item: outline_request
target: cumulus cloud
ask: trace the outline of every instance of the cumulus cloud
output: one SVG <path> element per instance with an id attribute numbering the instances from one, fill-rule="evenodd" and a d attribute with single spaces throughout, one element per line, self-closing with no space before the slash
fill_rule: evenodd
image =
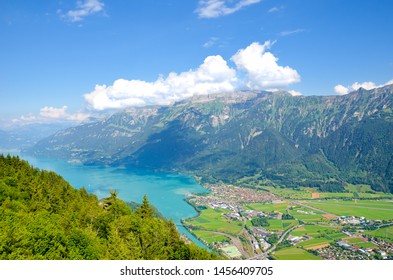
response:
<path id="1" fill-rule="evenodd" d="M 213 56 L 208 56 L 200 66 L 185 72 L 178 73 L 172 72 L 165 77 L 161 76 L 156 80 L 152 82 L 137 80 L 118 79 L 111 85 L 96 85 L 93 91 L 84 95 L 90 109 L 96 110 L 117 109 L 134 106 L 159 105 L 167 105 L 197 95 L 205 95 L 209 94 L 231 92 L 244 89 L 259 90 L 264 90 L 274 88 L 280 89 L 296 82 L 300 81 L 300 76 L 295 70 L 287 66 L 284 67 L 277 64 L 278 59 L 272 54 L 266 51 L 273 44 L 269 41 L 264 44 L 254 43 L 249 46 L 245 49 L 239 50 L 231 59 L 235 64 L 237 68 L 230 67 L 225 59 L 219 55 Z"/>
<path id="2" fill-rule="evenodd" d="M 231 6 L 228 6 L 228 3 L 233 3 L 233 0 L 200 0 L 197 7 L 196 12 L 201 18 L 216 18 L 222 16 L 228 15 L 234 13 L 247 6 L 261 2 L 263 0 L 239 0 L 234 2 L 236 3 Z"/>
<path id="3" fill-rule="evenodd" d="M 349 86 L 346 86 L 339 84 L 334 87 L 334 91 L 338 94 L 340 95 L 344 95 L 357 90 L 361 88 L 368 90 L 381 87 L 388 85 L 393 84 L 393 79 L 382 85 L 377 85 L 373 82 L 370 81 L 361 83 L 357 82 L 356 82 Z"/>
<path id="4" fill-rule="evenodd" d="M 281 66 L 277 64 L 278 58 L 273 55 L 272 53 L 267 51 L 273 45 L 269 40 L 262 45 L 256 42 L 252 43 L 251 45 L 244 49 L 239 50 L 231 59 L 236 65 L 238 69 L 243 71 L 247 74 L 248 78 L 246 85 L 249 89 L 255 89 L 274 88 L 276 87 L 281 88 L 300 81 L 300 76 L 297 71 L 287 66 Z"/>
<path id="5" fill-rule="evenodd" d="M 111 86 L 101 85 L 96 85 L 94 91 L 85 95 L 85 99 L 93 109 L 100 110 L 122 108 L 130 106 L 161 105 L 165 105 L 196 95 L 200 95 L 223 92 L 229 92 L 235 90 L 236 75 L 236 71 L 228 66 L 227 63 L 220 55 L 207 57 L 202 64 L 196 69 L 178 74 L 173 72 L 169 74 L 166 78 L 160 76 L 155 82 L 149 82 L 138 80 L 132 80 L 118 79 Z"/>
<path id="6" fill-rule="evenodd" d="M 74 121 L 81 122 L 85 120 L 89 117 L 89 115 L 84 113 L 79 113 L 71 114 L 67 113 L 67 106 L 64 106 L 60 108 L 46 106 L 40 109 L 40 117 L 44 119 L 53 119 L 69 121 Z"/>
<path id="7" fill-rule="evenodd" d="M 87 0 L 83 1 L 77 1 L 77 7 L 75 10 L 71 10 L 65 13 L 64 16 L 67 19 L 72 22 L 78 22 L 83 20 L 87 16 L 101 12 L 104 10 L 104 3 L 98 0 Z"/>
<path id="8" fill-rule="evenodd" d="M 38 116 L 31 113 L 27 115 L 23 115 L 18 118 L 14 118 L 12 121 L 13 124 L 19 125 L 23 125 L 37 123 L 53 123 L 72 122 L 79 123 L 84 121 L 88 119 L 91 115 L 84 113 L 80 113 L 71 114 L 67 113 L 67 105 L 59 108 L 46 106 L 41 108 Z"/>

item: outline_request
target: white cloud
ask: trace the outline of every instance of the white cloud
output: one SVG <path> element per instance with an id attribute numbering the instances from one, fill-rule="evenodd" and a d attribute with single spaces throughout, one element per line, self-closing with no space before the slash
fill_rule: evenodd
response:
<path id="1" fill-rule="evenodd" d="M 227 15 L 234 13 L 247 6 L 261 2 L 263 0 L 241 0 L 235 1 L 235 4 L 230 7 L 226 4 L 234 2 L 233 0 L 200 0 L 198 3 L 198 7 L 195 12 L 202 18 L 214 18 Z"/>
<path id="2" fill-rule="evenodd" d="M 125 108 L 129 106 L 165 105 L 196 95 L 235 91 L 236 71 L 228 66 L 227 63 L 220 55 L 216 56 L 210 56 L 205 59 L 203 64 L 196 69 L 178 74 L 173 72 L 169 74 L 166 78 L 160 77 L 155 82 L 147 82 L 139 80 L 132 80 L 118 79 L 111 86 L 101 85 L 96 85 L 95 89 L 90 93 L 84 95 L 85 99 L 92 108 L 98 110 Z"/>
<path id="3" fill-rule="evenodd" d="M 93 91 L 84 95 L 89 107 L 94 110 L 119 109 L 134 106 L 159 105 L 166 105 L 197 95 L 205 95 L 209 94 L 231 92 L 244 89 L 259 90 L 267 90 L 273 88 L 279 89 L 300 81 L 300 76 L 295 70 L 287 66 L 284 67 L 277 64 L 278 60 L 272 53 L 265 51 L 273 45 L 269 40 L 262 45 L 258 43 L 253 43 L 245 49 L 240 50 L 231 58 L 237 67 L 237 69 L 230 67 L 227 62 L 220 55 L 212 56 L 208 56 L 200 66 L 196 68 L 179 74 L 174 72 L 170 73 L 165 77 L 161 76 L 156 80 L 152 82 L 137 80 L 118 79 L 111 85 L 96 85 Z M 298 94 L 295 91 L 291 94 Z"/>
<path id="4" fill-rule="evenodd" d="M 231 59 L 236 65 L 238 69 L 243 71 L 247 74 L 248 78 L 246 85 L 249 89 L 256 89 L 254 90 L 277 87 L 281 88 L 300 81 L 300 76 L 297 71 L 287 66 L 279 66 L 277 63 L 278 59 L 272 53 L 265 51 L 273 45 L 269 40 L 262 45 L 256 42 L 252 43 L 251 45 L 244 49 L 239 50 Z"/>
<path id="5" fill-rule="evenodd" d="M 205 48 L 209 48 L 217 44 L 219 40 L 220 39 L 216 37 L 212 37 L 210 38 L 209 39 L 205 44 L 204 42 L 203 47 Z"/>
<path id="6" fill-rule="evenodd" d="M 344 95 L 349 93 L 349 88 L 346 87 L 340 84 L 338 86 L 337 84 L 334 88 L 335 92 L 340 95 Z"/>
<path id="7" fill-rule="evenodd" d="M 104 10 L 104 3 L 98 0 L 85 0 L 83 1 L 77 1 L 77 7 L 75 10 L 71 10 L 65 13 L 64 17 L 70 21 L 72 22 L 76 22 L 81 21 L 86 17 L 90 15 L 98 13 Z"/>
<path id="8" fill-rule="evenodd" d="M 293 90 L 289 90 L 288 92 L 293 96 L 302 96 L 303 94 L 301 92 Z"/>
<path id="9" fill-rule="evenodd" d="M 274 13 L 279 11 L 281 9 L 278 7 L 273 7 L 269 9 L 268 12 L 269 13 Z"/>
<path id="10" fill-rule="evenodd" d="M 335 92 L 340 95 L 344 95 L 357 90 L 361 88 L 368 90 L 370 90 L 376 88 L 382 87 L 384 86 L 393 84 L 393 79 L 382 85 L 377 85 L 373 82 L 370 81 L 361 83 L 357 82 L 353 83 L 351 86 L 347 86 L 347 87 L 340 84 L 335 86 L 334 89 Z"/>
<path id="11" fill-rule="evenodd" d="M 301 33 L 305 31 L 304 29 L 295 29 L 293 30 L 283 31 L 279 33 L 279 35 L 284 37 L 287 36 L 293 35 L 299 33 Z"/>
<path id="12" fill-rule="evenodd" d="M 54 119 L 66 121 L 74 121 L 81 122 L 87 119 L 89 116 L 88 114 L 80 113 L 71 114 L 67 113 L 67 106 L 64 106 L 60 108 L 50 107 L 46 106 L 40 109 L 40 117 L 43 119 Z"/>
<path id="13" fill-rule="evenodd" d="M 31 113 L 27 115 L 28 116 L 23 115 L 18 118 L 14 118 L 11 122 L 15 125 L 23 125 L 37 123 L 51 123 L 74 122 L 79 123 L 88 119 L 90 115 L 84 113 L 80 113 L 71 114 L 67 113 L 67 105 L 59 108 L 53 107 L 44 106 L 46 107 L 41 108 L 38 116 Z"/>

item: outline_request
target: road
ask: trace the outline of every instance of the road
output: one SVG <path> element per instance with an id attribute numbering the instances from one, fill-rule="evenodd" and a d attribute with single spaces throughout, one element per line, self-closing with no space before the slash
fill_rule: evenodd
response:
<path id="1" fill-rule="evenodd" d="M 257 255 L 253 257 L 249 258 L 249 260 L 262 259 L 267 259 L 268 254 L 269 254 L 274 251 L 279 244 L 284 241 L 285 237 L 293 230 L 301 226 L 302 225 L 298 224 L 290 228 L 283 233 L 276 244 L 275 244 L 264 253 Z"/>

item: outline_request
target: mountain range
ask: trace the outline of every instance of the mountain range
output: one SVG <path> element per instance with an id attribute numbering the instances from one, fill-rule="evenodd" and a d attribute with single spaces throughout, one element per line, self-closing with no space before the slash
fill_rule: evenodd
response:
<path id="1" fill-rule="evenodd" d="M 105 119 L 62 130 L 40 141 L 24 152 L 37 156 L 53 157 L 82 162 L 86 164 L 137 167 L 190 173 L 206 181 L 263 183 L 295 188 L 301 186 L 318 188 L 323 191 L 343 191 L 346 184 L 368 184 L 375 190 L 393 193 L 393 84 L 371 90 L 360 89 L 344 96 L 293 96 L 287 92 L 242 92 L 193 97 L 169 106 L 156 106 L 126 109 Z"/>

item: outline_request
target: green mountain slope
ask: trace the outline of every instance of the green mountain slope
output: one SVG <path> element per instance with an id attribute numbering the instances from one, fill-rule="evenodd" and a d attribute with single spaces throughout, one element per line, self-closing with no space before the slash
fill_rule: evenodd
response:
<path id="1" fill-rule="evenodd" d="M 0 259 L 44 259 L 48 260 L 59 259 L 95 260 L 100 259 L 213 259 L 218 257 L 192 244 L 186 244 L 180 236 L 173 222 L 159 219 L 145 197 L 141 205 L 134 211 L 124 202 L 117 198 L 114 192 L 106 199 L 99 201 L 95 195 L 89 194 L 84 189 L 78 190 L 74 189 L 58 175 L 53 172 L 42 171 L 32 167 L 26 162 L 14 157 L 0 155 Z"/>
<path id="2" fill-rule="evenodd" d="M 370 184 L 376 190 L 393 191 L 392 169 L 393 165 L 393 85 L 368 91 L 362 89 L 344 96 L 292 96 L 285 92 L 272 93 L 266 92 L 257 93 L 245 92 L 212 96 L 203 96 L 183 101 L 167 107 L 135 108 L 114 115 L 107 120 L 65 130 L 42 141 L 28 152 L 40 156 L 52 156 L 79 160 L 87 164 L 102 164 L 139 166 L 193 173 L 207 180 L 219 180 L 235 182 L 242 178 L 251 176 L 287 187 L 307 186 L 316 187 L 326 191 L 341 191 L 346 182 Z"/>

